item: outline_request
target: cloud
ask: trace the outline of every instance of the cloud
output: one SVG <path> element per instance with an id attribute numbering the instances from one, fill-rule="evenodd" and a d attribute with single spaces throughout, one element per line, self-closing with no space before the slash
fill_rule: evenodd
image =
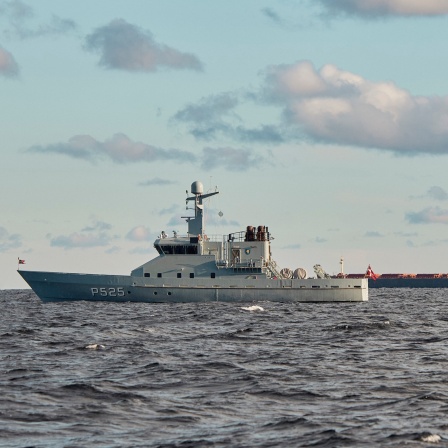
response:
<path id="1" fill-rule="evenodd" d="M 50 153 L 66 155 L 73 158 L 82 159 L 92 162 L 96 162 L 97 160 L 107 158 L 116 163 L 123 164 L 127 163 L 148 162 L 150 163 L 162 160 L 168 160 L 178 162 L 194 162 L 197 158 L 190 152 L 173 149 L 162 149 L 140 142 L 134 142 L 129 137 L 124 134 L 119 133 L 114 135 L 111 139 L 101 142 L 88 135 L 78 135 L 73 137 L 66 143 L 58 143 L 45 146 L 36 145 L 29 148 L 26 152 L 39 153 Z"/>
<path id="2" fill-rule="evenodd" d="M 445 190 L 438 186 L 433 186 L 428 190 L 427 195 L 429 197 L 437 200 L 444 201 L 448 199 L 448 194 Z"/>
<path id="3" fill-rule="evenodd" d="M 153 38 L 151 33 L 129 23 L 122 19 L 115 19 L 107 25 L 98 28 L 92 33 L 86 37 L 85 48 L 89 51 L 100 53 L 100 65 L 109 69 L 117 69 L 135 72 L 154 72 L 161 68 L 202 70 L 202 65 L 197 57 L 189 53 L 183 53 L 175 49 L 156 42 Z"/>
<path id="4" fill-rule="evenodd" d="M 181 209 L 178 204 L 174 204 L 169 207 L 163 209 L 159 211 L 159 215 L 161 216 L 174 213 L 179 211 L 179 213 Z"/>
<path id="5" fill-rule="evenodd" d="M 111 242 L 111 237 L 105 233 L 93 234 L 73 233 L 69 235 L 60 235 L 51 239 L 49 244 L 53 247 L 63 247 L 64 249 L 81 248 L 88 248 L 102 246 L 106 246 Z"/>
<path id="6" fill-rule="evenodd" d="M 365 18 L 374 18 L 392 16 L 431 16 L 444 15 L 448 14 L 448 3 L 444 0 L 318 0 L 326 9 L 328 13 L 335 14 L 342 14 L 358 16 Z"/>
<path id="7" fill-rule="evenodd" d="M 113 227 L 111 225 L 103 221 L 96 220 L 92 225 L 85 226 L 80 232 L 75 232 L 68 235 L 61 235 L 54 237 L 47 235 L 50 240 L 50 246 L 55 247 L 61 247 L 65 249 L 82 248 L 89 248 L 109 245 L 111 241 L 117 237 L 107 232 Z"/>
<path id="8" fill-rule="evenodd" d="M 117 246 L 113 246 L 111 247 L 105 251 L 105 253 L 109 254 L 113 254 L 118 253 L 122 250 Z"/>
<path id="9" fill-rule="evenodd" d="M 243 149 L 236 149 L 228 147 L 223 147 L 221 148 L 205 148 L 203 151 L 202 163 L 201 165 L 202 169 L 207 170 L 222 167 L 230 171 L 246 171 L 251 168 L 258 167 L 263 158 L 259 156 L 254 155 L 251 151 Z"/>
<path id="10" fill-rule="evenodd" d="M 185 123 L 190 126 L 190 132 L 197 138 L 206 140 L 215 138 L 218 132 L 226 132 L 228 125 L 224 124 L 224 118 L 227 117 L 239 120 L 239 117 L 235 114 L 234 110 L 239 103 L 239 100 L 235 94 L 229 93 L 223 93 L 218 95 L 213 95 L 203 98 L 196 104 L 189 104 L 174 115 L 173 120 Z"/>
<path id="11" fill-rule="evenodd" d="M 419 154 L 448 154 L 448 97 L 437 97 L 413 96 L 407 91 L 398 87 L 392 82 L 374 82 L 367 80 L 356 74 L 341 70 L 333 65 L 327 64 L 317 71 L 310 61 L 300 61 L 294 64 L 271 66 L 267 71 L 262 95 L 265 100 L 282 108 L 284 122 L 305 138 L 318 142 L 382 149 L 408 155 Z"/>
<path id="12" fill-rule="evenodd" d="M 281 133 L 275 126 L 267 125 L 261 125 L 257 128 L 247 128 L 239 124 L 242 120 L 236 112 L 237 106 L 241 104 L 241 99 L 234 93 L 227 92 L 203 98 L 196 104 L 189 104 L 175 114 L 171 120 L 183 123 L 187 125 L 190 133 L 197 139 L 202 140 L 214 140 L 225 136 L 239 141 L 250 142 L 275 143 L 281 143 L 284 139 Z"/>
<path id="13" fill-rule="evenodd" d="M 313 239 L 312 239 L 308 241 L 319 243 L 323 243 L 327 242 L 327 239 L 318 236 Z"/>
<path id="14" fill-rule="evenodd" d="M 413 237 L 417 237 L 418 235 L 418 233 L 416 232 L 406 232 L 408 233 L 403 232 L 399 231 L 401 232 L 394 232 L 394 235 L 398 237 L 407 237 L 405 238 Z"/>
<path id="15" fill-rule="evenodd" d="M 227 227 L 240 228 L 241 224 L 237 221 L 232 219 L 227 219 L 224 214 L 219 210 L 215 208 L 211 207 L 207 207 L 205 215 L 205 220 L 206 226 L 222 226 Z M 209 200 L 213 201 L 214 197 Z M 218 214 L 221 212 L 223 215 Z"/>
<path id="16" fill-rule="evenodd" d="M 0 227 L 0 252 L 4 252 L 21 247 L 22 245 L 21 236 L 18 234 L 10 234 L 7 230 L 7 229 L 1 226 Z"/>
<path id="17" fill-rule="evenodd" d="M 93 225 L 84 227 L 82 230 L 83 232 L 96 231 L 102 231 L 109 230 L 112 228 L 111 224 L 101 221 L 95 221 Z"/>
<path id="18" fill-rule="evenodd" d="M 287 246 L 283 246 L 282 249 L 291 250 L 296 250 L 301 249 L 301 244 L 295 243 L 297 244 L 292 244 Z"/>
<path id="19" fill-rule="evenodd" d="M 135 254 L 148 255 L 151 251 L 151 247 L 150 249 L 147 245 L 146 247 L 137 247 L 132 249 L 127 252 L 130 254 Z"/>
<path id="20" fill-rule="evenodd" d="M 137 226 L 130 230 L 126 236 L 126 238 L 132 241 L 149 241 L 153 239 L 151 235 L 151 233 L 150 229 L 141 225 Z"/>
<path id="21" fill-rule="evenodd" d="M 440 240 L 442 239 L 438 239 L 436 240 L 431 240 L 427 241 L 422 244 L 423 247 L 439 247 L 448 243 L 448 240 L 446 239 Z"/>
<path id="22" fill-rule="evenodd" d="M 279 25 L 283 25 L 284 23 L 283 19 L 280 16 L 276 11 L 271 8 L 267 7 L 261 10 L 262 13 L 276 24 Z"/>
<path id="23" fill-rule="evenodd" d="M 385 236 L 376 231 L 367 231 L 364 235 L 364 237 L 371 238 L 375 238 L 381 237 Z"/>
<path id="24" fill-rule="evenodd" d="M 0 15 L 4 16 L 8 22 L 8 26 L 4 28 L 3 34 L 7 37 L 11 38 L 16 37 L 20 39 L 25 39 L 51 35 L 52 36 L 65 34 L 76 29 L 76 24 L 73 20 L 61 18 L 55 15 L 52 16 L 47 23 L 42 23 L 30 26 L 29 21 L 34 19 L 35 16 L 33 8 L 26 3 L 19 0 L 12 0 L 10 1 L 4 1 L 0 2 Z"/>
<path id="25" fill-rule="evenodd" d="M 0 75 L 7 77 L 13 78 L 18 76 L 19 72 L 19 67 L 12 54 L 5 49 L 0 46 Z"/>
<path id="26" fill-rule="evenodd" d="M 176 184 L 176 182 L 165 179 L 157 178 L 157 177 L 146 181 L 140 182 L 137 184 L 140 186 L 160 186 Z"/>
<path id="27" fill-rule="evenodd" d="M 169 227 L 173 227 L 176 229 L 182 226 L 185 226 L 185 222 L 186 220 L 181 218 L 180 214 L 176 214 L 175 216 L 172 216 L 166 224 Z M 185 213 L 188 214 L 188 212 Z"/>
<path id="28" fill-rule="evenodd" d="M 448 224 L 448 210 L 444 210 L 437 207 L 429 207 L 419 212 L 410 212 L 405 215 L 407 221 L 412 224 L 426 224 L 433 223 Z"/>

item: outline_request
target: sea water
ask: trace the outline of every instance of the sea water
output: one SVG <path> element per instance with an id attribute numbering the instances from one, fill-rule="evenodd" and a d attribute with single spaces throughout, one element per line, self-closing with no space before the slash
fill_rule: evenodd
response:
<path id="1" fill-rule="evenodd" d="M 44 304 L 29 290 L 0 290 L 0 447 L 239 447 L 448 446 L 448 289 L 380 289 L 370 291 L 369 301 L 364 303 L 220 303 L 162 304 L 83 302 Z"/>

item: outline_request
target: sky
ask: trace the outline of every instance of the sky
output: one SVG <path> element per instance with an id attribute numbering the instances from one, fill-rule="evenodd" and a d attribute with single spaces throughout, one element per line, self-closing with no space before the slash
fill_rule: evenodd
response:
<path id="1" fill-rule="evenodd" d="M 448 219 L 448 0 L 229 0 L 215 3 L 208 0 L 99 0 L 82 4 L 71 0 L 0 0 L 0 289 L 28 287 L 17 273 L 18 258 L 26 260 L 21 269 L 46 271 L 125 274 L 157 255 L 152 243 L 161 232 L 187 234 L 185 195 L 194 181 L 202 181 L 205 191 L 220 191 L 206 202 L 206 234 L 219 235 L 243 230 L 249 225 L 267 225 L 272 236 L 272 256 L 280 268 L 305 268 L 310 276 L 318 263 L 330 274 L 338 274 L 343 256 L 345 273 L 364 273 L 369 263 L 376 273 L 448 273 Z"/>

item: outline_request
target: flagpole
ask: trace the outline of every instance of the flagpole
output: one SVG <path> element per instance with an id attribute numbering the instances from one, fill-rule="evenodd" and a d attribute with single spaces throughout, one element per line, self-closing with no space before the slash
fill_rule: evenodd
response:
<path id="1" fill-rule="evenodd" d="M 20 259 L 20 257 L 18 257 L 18 270 L 17 268 L 18 272 L 20 270 L 20 266 L 21 264 L 25 264 L 25 260 Z"/>

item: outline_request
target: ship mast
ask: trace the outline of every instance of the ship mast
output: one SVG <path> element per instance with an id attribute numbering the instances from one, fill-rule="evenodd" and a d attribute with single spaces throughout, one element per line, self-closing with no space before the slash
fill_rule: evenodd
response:
<path id="1" fill-rule="evenodd" d="M 188 201 L 194 201 L 195 207 L 195 217 L 181 217 L 187 219 L 188 225 L 188 233 L 190 237 L 203 236 L 204 228 L 204 207 L 203 200 L 219 193 L 219 191 L 203 194 L 203 184 L 198 181 L 194 181 L 191 186 L 191 192 L 194 196 L 186 197 L 186 203 L 188 207 Z"/>

